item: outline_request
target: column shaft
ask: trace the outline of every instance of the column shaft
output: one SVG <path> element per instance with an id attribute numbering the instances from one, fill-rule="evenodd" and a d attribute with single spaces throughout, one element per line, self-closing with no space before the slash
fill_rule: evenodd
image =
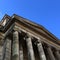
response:
<path id="1" fill-rule="evenodd" d="M 3 52 L 2 57 L 3 55 L 2 60 L 10 60 L 11 58 L 11 41 L 12 40 L 6 39 L 3 46 Z"/>
<path id="2" fill-rule="evenodd" d="M 6 40 L 5 52 L 4 60 L 10 60 L 11 58 L 11 40 L 7 39 Z"/>
<path id="3" fill-rule="evenodd" d="M 3 54 L 4 46 L 4 39 L 3 38 L 5 37 L 0 36 L 0 60 L 2 60 L 4 55 L 3 56 L 4 52 Z"/>
<path id="4" fill-rule="evenodd" d="M 31 60 L 35 60 L 34 53 L 32 45 L 31 37 L 28 37 L 26 40 L 28 51 L 28 59 Z"/>
<path id="5" fill-rule="evenodd" d="M 18 32 L 16 31 L 14 32 L 13 33 L 13 41 L 12 52 L 12 60 L 19 60 L 19 41 Z"/>
<path id="6" fill-rule="evenodd" d="M 2 60 L 4 60 L 6 48 L 6 45 L 7 43 L 5 39 L 3 46 L 2 55 Z"/>
<path id="7" fill-rule="evenodd" d="M 58 60 L 60 60 L 60 56 L 59 51 L 55 51 L 55 55 L 57 59 Z"/>
<path id="8" fill-rule="evenodd" d="M 23 48 L 21 44 L 20 49 L 20 60 L 23 60 Z"/>
<path id="9" fill-rule="evenodd" d="M 2 60 L 3 56 L 3 46 L 0 46 L 0 60 Z"/>
<path id="10" fill-rule="evenodd" d="M 38 51 L 39 51 L 39 55 L 41 60 L 46 60 L 46 59 L 43 48 L 41 42 L 39 43 L 37 43 Z"/>
<path id="11" fill-rule="evenodd" d="M 50 58 L 50 60 L 55 60 L 55 58 L 52 51 L 50 47 L 48 47 L 47 50 L 48 54 Z"/>

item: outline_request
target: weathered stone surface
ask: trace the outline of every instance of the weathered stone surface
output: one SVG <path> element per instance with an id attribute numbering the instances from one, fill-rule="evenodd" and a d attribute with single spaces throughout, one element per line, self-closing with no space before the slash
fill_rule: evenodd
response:
<path id="1" fill-rule="evenodd" d="M 0 60 L 2 60 L 3 56 L 3 46 L 0 46 Z"/>
<path id="2" fill-rule="evenodd" d="M 10 39 L 6 39 L 3 45 L 3 47 L 2 45 L 0 51 L 1 49 L 1 57 L 2 55 L 1 60 L 10 60 L 11 58 L 11 40 Z"/>
<path id="3" fill-rule="evenodd" d="M 58 60 L 60 60 L 60 55 L 58 50 L 57 50 L 54 52 L 57 59 Z"/>
<path id="4" fill-rule="evenodd" d="M 12 60 L 19 60 L 19 41 L 18 32 L 16 31 L 14 32 L 13 33 L 13 42 L 12 53 Z"/>
<path id="5" fill-rule="evenodd" d="M 26 40 L 28 51 L 28 59 L 31 60 L 35 60 L 33 48 L 32 44 L 31 37 L 28 36 L 28 38 L 26 38 Z"/>
<path id="6" fill-rule="evenodd" d="M 47 50 L 48 54 L 50 58 L 50 60 L 55 60 L 55 58 L 51 49 L 51 47 L 48 47 Z"/>
<path id="7" fill-rule="evenodd" d="M 20 60 L 24 60 L 23 55 L 23 48 L 21 44 L 20 48 L 20 52 L 19 50 L 20 56 Z"/>
<path id="8" fill-rule="evenodd" d="M 41 60 L 46 60 L 46 58 L 42 45 L 41 41 L 40 43 L 37 43 L 38 50 L 39 54 Z"/>

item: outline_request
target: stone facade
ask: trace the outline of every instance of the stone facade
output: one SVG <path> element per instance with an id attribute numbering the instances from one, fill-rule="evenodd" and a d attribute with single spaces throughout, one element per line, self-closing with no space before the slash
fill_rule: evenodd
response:
<path id="1" fill-rule="evenodd" d="M 60 42 L 58 38 L 56 37 L 46 29 L 42 26 L 30 21 L 29 20 L 15 14 L 11 17 L 7 15 L 4 16 L 0 23 L 0 60 L 60 60 Z"/>

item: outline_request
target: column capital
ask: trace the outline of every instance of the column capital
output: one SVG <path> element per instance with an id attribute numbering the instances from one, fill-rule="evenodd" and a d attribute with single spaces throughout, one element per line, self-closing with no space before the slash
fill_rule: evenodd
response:
<path id="1" fill-rule="evenodd" d="M 50 45 L 46 44 L 47 49 L 48 48 L 52 48 Z"/>
<path id="2" fill-rule="evenodd" d="M 3 45 L 4 38 L 4 34 L 2 33 L 0 33 L 0 45 Z"/>
<path id="3" fill-rule="evenodd" d="M 0 39 L 2 39 L 5 35 L 4 34 L 0 32 Z"/>
<path id="4" fill-rule="evenodd" d="M 54 49 L 55 52 L 56 50 L 56 52 L 60 50 Z"/>
<path id="5" fill-rule="evenodd" d="M 19 29 L 16 25 L 13 27 L 13 31 L 19 31 Z"/>
<path id="6" fill-rule="evenodd" d="M 28 38 L 29 38 L 33 39 L 33 36 L 32 36 L 28 33 L 27 32 L 24 38 L 24 40 Z"/>
<path id="7" fill-rule="evenodd" d="M 40 38 L 38 38 L 37 40 L 36 38 L 35 45 L 42 43 Z"/>
<path id="8" fill-rule="evenodd" d="M 13 31 L 13 33 L 16 32 L 22 33 L 22 31 L 20 30 L 13 29 L 12 33 Z"/>

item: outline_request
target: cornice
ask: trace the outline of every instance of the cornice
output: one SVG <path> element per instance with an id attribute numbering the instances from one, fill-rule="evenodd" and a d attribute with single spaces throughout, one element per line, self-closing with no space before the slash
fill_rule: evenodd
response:
<path id="1" fill-rule="evenodd" d="M 57 38 L 45 28 L 43 26 L 32 22 L 27 19 L 24 18 L 15 14 L 11 17 L 9 17 L 9 20 L 6 24 L 3 29 L 3 32 L 5 32 L 9 29 L 10 25 L 11 25 L 15 22 L 21 23 L 22 25 L 26 25 L 26 27 L 29 26 L 27 27 L 32 28 L 31 31 L 32 29 L 38 31 L 36 32 L 41 32 L 38 30 L 41 30 L 46 33 L 43 35 L 47 35 L 46 36 L 51 38 L 51 41 L 56 42 L 60 45 L 60 42 L 58 38 Z M 6 18 L 7 16 L 8 15 L 3 16 Z M 3 17 L 3 19 L 4 19 L 4 18 Z"/>
<path id="2" fill-rule="evenodd" d="M 23 21 L 24 22 L 30 24 L 32 26 L 33 26 L 38 29 L 41 29 L 45 32 L 50 36 L 55 39 L 58 39 L 59 40 L 55 35 L 50 32 L 44 27 L 41 25 L 31 21 L 27 19 L 22 17 L 15 14 L 11 17 L 17 18 L 16 19 L 21 21 L 22 19 Z"/>
<path id="3" fill-rule="evenodd" d="M 50 38 L 53 38 L 51 40 L 54 42 L 56 42 L 60 44 L 60 42 L 58 38 L 54 35 L 41 25 L 34 23 L 30 21 L 25 18 L 22 17 L 15 14 L 12 16 L 16 19 L 21 21 L 27 25 L 30 25 L 30 27 L 35 27 L 33 29 L 37 28 L 35 29 L 39 30 L 40 29 L 46 33 L 45 35 L 50 36 Z M 58 40 L 58 41 L 57 42 L 57 40 Z"/>

